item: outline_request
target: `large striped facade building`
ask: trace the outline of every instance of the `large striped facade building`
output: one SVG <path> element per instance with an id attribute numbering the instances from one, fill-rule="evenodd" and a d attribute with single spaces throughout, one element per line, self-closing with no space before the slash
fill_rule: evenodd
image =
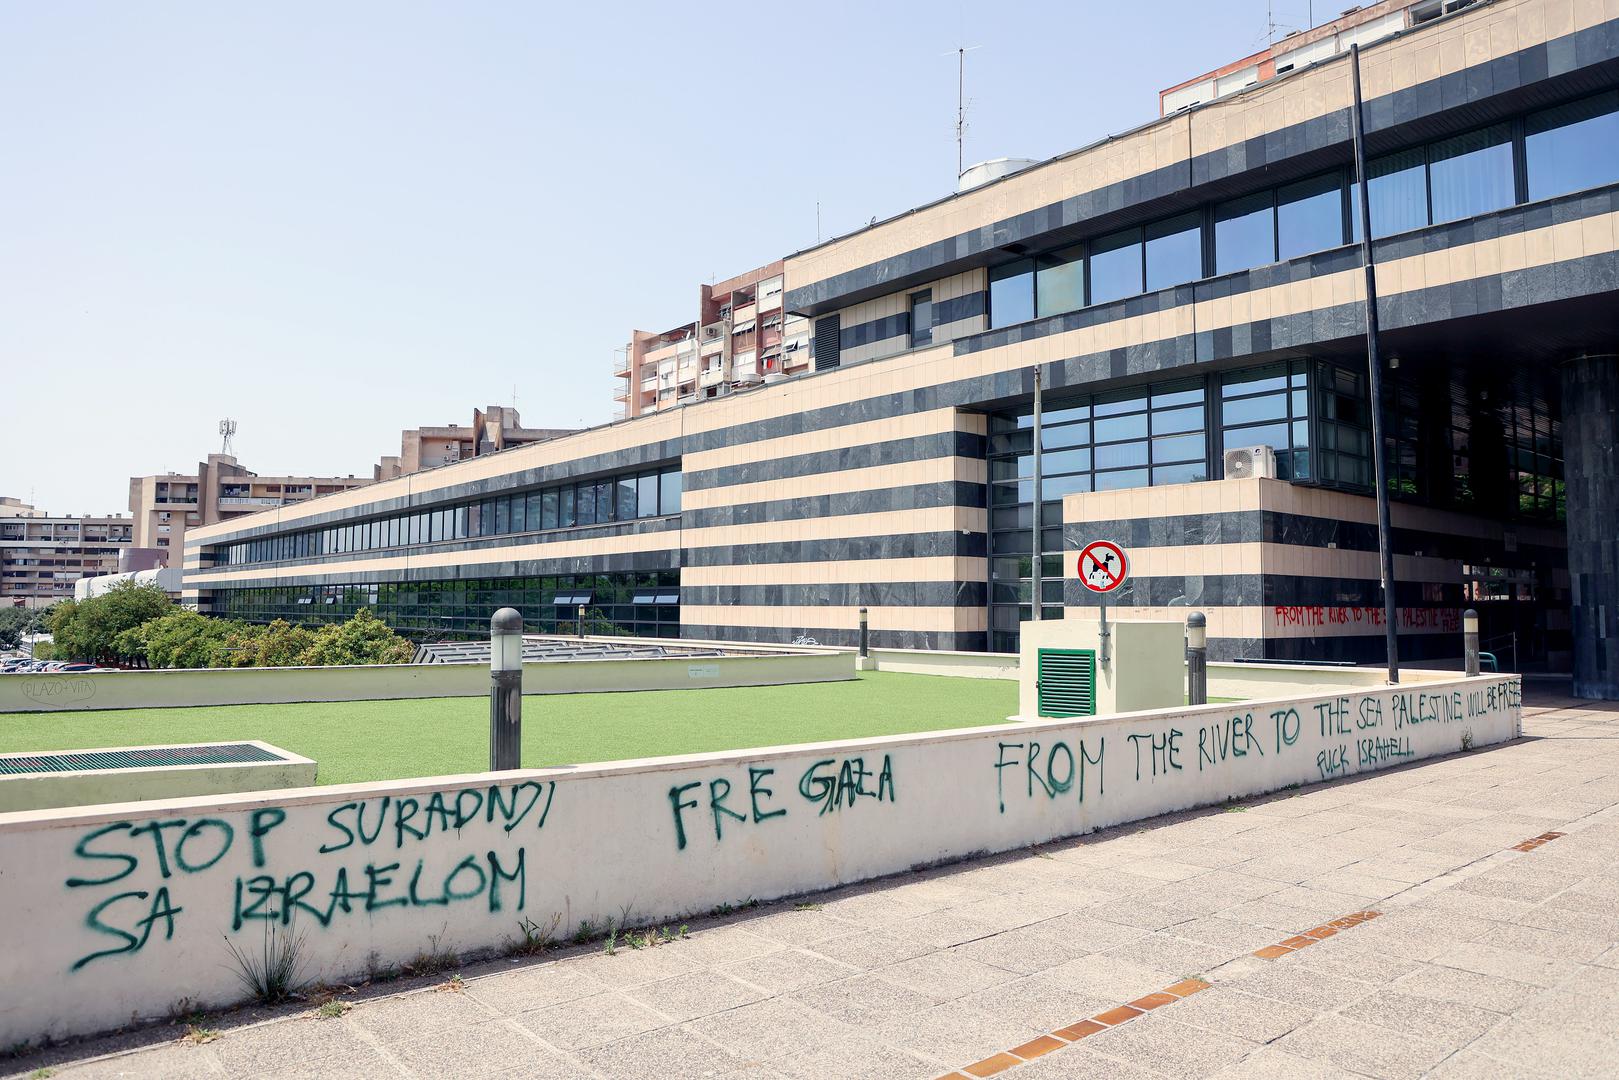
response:
<path id="1" fill-rule="evenodd" d="M 852 643 L 862 605 L 879 645 L 1010 650 L 1035 601 L 1050 618 L 1089 603 L 1064 556 L 1094 537 L 1117 539 L 1134 557 L 1123 614 L 1207 611 L 1216 656 L 1377 660 L 1383 655 L 1361 267 L 1351 137 L 1351 59 L 1340 54 L 786 258 L 786 310 L 812 318 L 815 373 L 188 533 L 186 591 L 205 611 L 254 619 L 332 617 L 366 605 L 409 633 L 479 633 L 494 606 L 513 604 L 537 627 L 567 629 L 585 606 L 593 629 L 740 640 Z M 1360 54 L 1385 375 L 1385 417 L 1402 650 L 1412 658 L 1456 656 L 1459 610 L 1477 606 L 1499 653 L 1515 645 L 1521 664 L 1569 670 L 1587 691 L 1619 693 L 1619 487 L 1614 455 L 1619 343 L 1619 4 L 1612 0 L 1501 0 L 1469 6 L 1378 42 Z M 1224 479 L 1227 449 L 1272 447 L 1277 479 Z M 1044 506 L 1032 507 L 1032 392 L 1042 364 Z M 1033 597 L 1036 557 L 1046 581 Z"/>

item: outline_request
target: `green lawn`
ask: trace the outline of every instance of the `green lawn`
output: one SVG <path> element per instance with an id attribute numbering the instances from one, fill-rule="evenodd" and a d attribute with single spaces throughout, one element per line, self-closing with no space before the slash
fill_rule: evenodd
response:
<path id="1" fill-rule="evenodd" d="M 524 697 L 523 765 L 530 767 L 886 735 L 997 723 L 1018 711 L 1016 682 L 870 672 L 853 681 L 753 688 L 727 688 Z M 320 783 L 332 784 L 480 771 L 488 766 L 488 702 L 482 697 L 389 701 L 0 714 L 0 753 L 258 738 L 318 761 Z"/>

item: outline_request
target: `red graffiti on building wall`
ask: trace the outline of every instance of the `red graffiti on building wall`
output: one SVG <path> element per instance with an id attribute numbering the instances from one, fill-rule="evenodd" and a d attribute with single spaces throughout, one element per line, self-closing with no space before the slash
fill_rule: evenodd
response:
<path id="1" fill-rule="evenodd" d="M 1384 609 L 1379 606 L 1278 605 L 1272 610 L 1277 627 L 1332 628 L 1381 628 L 1385 623 Z M 1397 615 L 1401 629 L 1453 632 L 1460 630 L 1460 613 L 1454 608 L 1398 608 Z"/>

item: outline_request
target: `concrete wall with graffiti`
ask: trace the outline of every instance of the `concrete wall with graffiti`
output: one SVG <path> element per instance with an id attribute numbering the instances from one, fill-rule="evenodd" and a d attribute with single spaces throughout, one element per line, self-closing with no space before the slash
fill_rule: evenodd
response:
<path id="1" fill-rule="evenodd" d="M 1294 784 L 1332 780 L 1511 739 L 1519 728 L 1519 680 L 1502 676 L 1293 699 L 1151 712 L 1090 720 L 1011 724 L 931 734 L 544 770 L 0 815 L 0 987 L 29 989 L 0 995 L 0 1043 L 93 1031 L 186 1007 L 227 1003 L 242 995 L 228 945 L 254 955 L 271 932 L 299 940 L 305 978 L 336 980 L 399 964 L 431 948 L 493 951 L 516 939 L 524 918 L 569 934 L 583 921 L 664 919 L 743 899 L 780 897 L 988 851 L 1003 850 Z"/>

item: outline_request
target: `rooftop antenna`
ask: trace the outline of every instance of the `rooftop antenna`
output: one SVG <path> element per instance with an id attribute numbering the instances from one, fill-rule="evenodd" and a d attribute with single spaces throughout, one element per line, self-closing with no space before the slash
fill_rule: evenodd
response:
<path id="1" fill-rule="evenodd" d="M 237 429 L 237 422 L 233 419 L 226 418 L 218 423 L 218 430 L 222 438 L 222 455 L 233 456 L 233 437 Z"/>
<path id="2" fill-rule="evenodd" d="M 958 60 L 958 109 L 955 127 L 958 156 L 957 176 L 958 180 L 964 170 L 964 139 L 967 128 L 966 116 L 966 100 L 964 94 L 964 78 L 965 52 L 975 51 L 982 46 L 960 47 L 956 50 Z"/>

